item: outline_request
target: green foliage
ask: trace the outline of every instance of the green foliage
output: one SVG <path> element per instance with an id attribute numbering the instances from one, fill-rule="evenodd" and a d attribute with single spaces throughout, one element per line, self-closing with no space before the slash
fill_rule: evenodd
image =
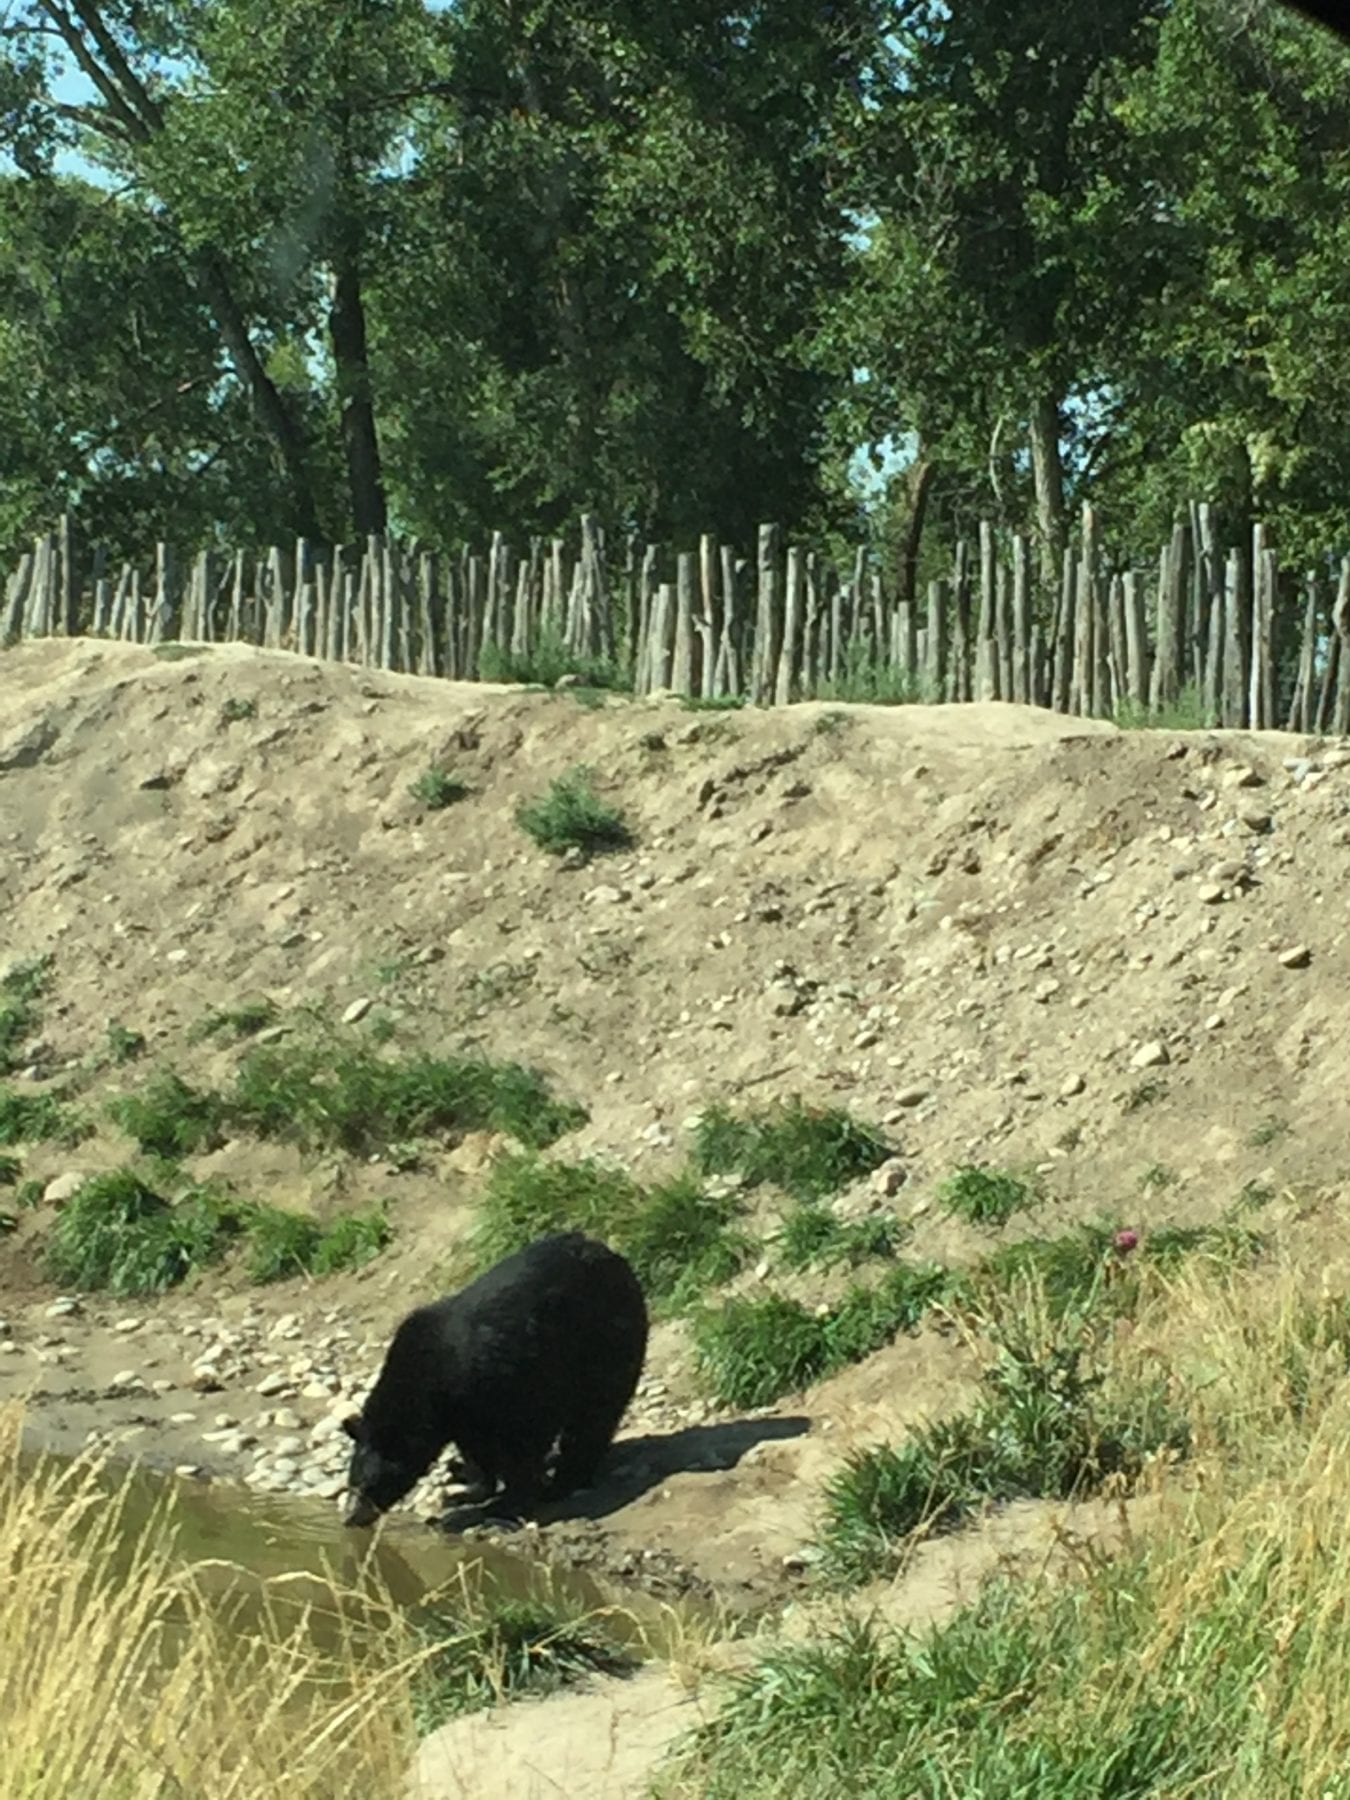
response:
<path id="1" fill-rule="evenodd" d="M 1008 1172 L 981 1166 L 967 1165 L 959 1168 L 941 1183 L 938 1190 L 938 1200 L 948 1212 L 973 1224 L 992 1227 L 1002 1226 L 1015 1213 L 1035 1205 L 1037 1194 L 1029 1182 Z"/>
<path id="2" fill-rule="evenodd" d="M 799 1206 L 785 1218 L 779 1237 L 779 1257 L 786 1268 L 796 1270 L 811 1268 L 826 1270 L 842 1265 L 854 1267 L 868 1260 L 891 1258 L 910 1231 L 892 1214 L 879 1214 L 852 1221 L 843 1221 L 825 1207 L 810 1203 Z"/>
<path id="3" fill-rule="evenodd" d="M 429 810 L 441 810 L 464 798 L 469 791 L 467 785 L 441 766 L 433 765 L 425 770 L 410 784 L 409 793 L 420 804 Z"/>
<path id="4" fill-rule="evenodd" d="M 257 701 L 251 697 L 229 696 L 222 704 L 220 711 L 220 720 L 227 725 L 253 720 L 257 715 Z"/>
<path id="5" fill-rule="evenodd" d="M 913 704 L 925 698 L 922 681 L 887 659 L 876 655 L 864 644 L 851 644 L 846 651 L 839 676 L 820 683 L 815 697 L 820 700 L 855 704 L 894 705 Z"/>
<path id="6" fill-rule="evenodd" d="M 118 1168 L 88 1179 L 58 1212 L 45 1252 L 46 1272 L 61 1285 L 125 1296 L 161 1292 L 179 1283 L 191 1269 L 215 1261 L 240 1228 L 239 1214 L 206 1190 L 193 1190 L 175 1207 L 130 1168 Z"/>
<path id="7" fill-rule="evenodd" d="M 147 1048 L 147 1041 L 143 1033 L 130 1029 L 118 1021 L 109 1021 L 106 1030 L 107 1055 L 115 1065 L 122 1065 L 140 1058 Z"/>
<path id="8" fill-rule="evenodd" d="M 429 1733 L 454 1717 L 528 1694 L 543 1695 L 596 1675 L 630 1673 L 637 1660 L 604 1629 L 603 1621 L 580 1614 L 576 1608 L 543 1600 L 502 1597 L 454 1611 L 439 1611 L 418 1624 L 424 1645 L 436 1648 L 418 1667 L 413 1684 L 413 1713 L 419 1736 Z"/>
<path id="9" fill-rule="evenodd" d="M 17 1067 L 22 1046 L 37 1032 L 41 1019 L 40 1002 L 49 990 L 52 982 L 53 962 L 50 956 L 12 964 L 0 979 L 0 1075 Z"/>
<path id="10" fill-rule="evenodd" d="M 703 1175 L 737 1175 L 749 1186 L 771 1184 L 805 1203 L 827 1198 L 877 1168 L 893 1154 L 881 1135 L 856 1121 L 841 1109 L 813 1107 L 797 1099 L 737 1115 L 722 1105 L 711 1106 L 700 1117 L 694 1133 L 693 1164 Z"/>
<path id="11" fill-rule="evenodd" d="M 551 1099 L 541 1077 L 521 1065 L 468 1058 L 386 1057 L 368 1045 L 336 1039 L 278 1047 L 258 1046 L 245 1053 L 225 1106 L 231 1124 L 261 1136 L 294 1140 L 309 1148 L 338 1148 L 355 1154 L 381 1152 L 421 1136 L 457 1138 L 473 1130 L 503 1131 L 530 1147 L 544 1147 L 585 1120 L 585 1109 Z"/>
<path id="12" fill-rule="evenodd" d="M 214 1009 L 193 1025 L 188 1031 L 188 1042 L 193 1043 L 222 1038 L 228 1041 L 239 1041 L 256 1035 L 276 1022 L 280 1013 L 274 1002 L 261 996 L 232 1007 Z"/>
<path id="13" fill-rule="evenodd" d="M 740 1209 L 734 1198 L 709 1196 L 694 1179 L 680 1177 L 647 1189 L 624 1172 L 590 1160 L 574 1164 L 546 1161 L 532 1154 L 500 1156 L 494 1161 L 479 1208 L 471 1242 L 475 1267 L 482 1270 L 548 1232 L 574 1228 L 612 1244 L 628 1258 L 650 1302 L 682 1305 L 737 1272 L 748 1252 L 733 1226 Z"/>
<path id="14" fill-rule="evenodd" d="M 21 1093 L 0 1083 L 0 1146 L 50 1141 L 69 1146 L 88 1134 L 89 1126 L 58 1092 Z"/>
<path id="15" fill-rule="evenodd" d="M 19 1183 L 22 1171 L 22 1162 L 20 1158 L 7 1153 L 0 1153 L 0 1187 L 16 1187 Z"/>
<path id="16" fill-rule="evenodd" d="M 827 1511 L 820 1544 L 824 1573 L 841 1584 L 862 1581 L 893 1567 L 911 1533 L 950 1530 L 982 1502 L 1038 1497 L 1065 1498 L 1097 1488 L 1108 1474 L 1137 1475 L 1147 1457 L 1164 1448 L 1183 1453 L 1189 1444 L 1189 1427 L 1170 1402 L 1165 1382 L 1106 1391 L 1104 1370 L 1089 1360 L 1087 1347 L 1071 1332 L 1048 1343 L 1029 1330 L 1005 1334 L 992 1365 L 984 1372 L 982 1397 L 971 1411 L 917 1426 L 900 1447 L 882 1446 L 852 1455 L 827 1488 Z"/>
<path id="17" fill-rule="evenodd" d="M 570 651 L 557 630 L 545 630 L 530 652 L 517 654 L 486 643 L 479 656 L 479 676 L 484 681 L 553 688 L 567 677 L 577 689 L 602 692 L 631 690 L 631 680 L 612 658 L 579 656 Z"/>
<path id="18" fill-rule="evenodd" d="M 379 1210 L 343 1215 L 326 1227 L 310 1218 L 236 1196 L 222 1187 L 192 1184 L 173 1202 L 143 1174 L 124 1166 L 89 1178 L 59 1211 L 43 1254 L 48 1274 L 61 1285 L 124 1296 L 161 1292 L 181 1282 L 189 1273 L 215 1263 L 236 1240 L 247 1243 L 249 1278 L 261 1284 L 302 1274 L 323 1275 L 363 1265 L 379 1253 L 392 1236 L 386 1217 Z"/>
<path id="19" fill-rule="evenodd" d="M 693 1332 L 697 1364 L 711 1392 L 724 1403 L 745 1407 L 767 1406 L 784 1394 L 799 1391 L 882 1348 L 903 1331 L 913 1330 L 930 1308 L 952 1302 L 963 1290 L 962 1278 L 937 1265 L 897 1265 L 871 1288 L 855 1287 L 835 1306 L 816 1313 L 780 1295 L 733 1299 L 717 1309 L 706 1309 L 694 1317 Z"/>
<path id="20" fill-rule="evenodd" d="M 578 768 L 554 781 L 544 796 L 520 805 L 516 812 L 517 825 L 541 848 L 557 855 L 575 849 L 589 856 L 632 847 L 633 837 L 620 812 L 596 795 L 589 770 Z"/>
<path id="21" fill-rule="evenodd" d="M 174 1161 L 215 1147 L 222 1141 L 224 1112 L 219 1095 L 197 1090 L 171 1070 L 156 1074 L 139 1093 L 119 1096 L 108 1102 L 108 1116 L 135 1141 L 142 1152 Z"/>

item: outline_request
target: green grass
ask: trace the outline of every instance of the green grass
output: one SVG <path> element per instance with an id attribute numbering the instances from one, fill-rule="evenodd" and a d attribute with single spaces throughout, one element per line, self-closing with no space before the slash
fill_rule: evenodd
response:
<path id="1" fill-rule="evenodd" d="M 633 836 L 620 811 L 601 798 L 595 791 L 590 771 L 578 767 L 553 782 L 544 796 L 518 806 L 515 817 L 518 825 L 539 848 L 557 855 L 574 849 L 588 857 L 633 846 Z"/>
<path id="2" fill-rule="evenodd" d="M 280 1011 L 273 1002 L 265 998 L 257 998 L 232 1007 L 214 1009 L 193 1025 L 187 1035 L 189 1044 L 220 1038 L 230 1042 L 238 1042 L 254 1036 L 277 1021 Z"/>
<path id="3" fill-rule="evenodd" d="M 0 1073 L 10 1072 L 18 1066 L 23 1045 L 37 1033 L 41 1020 L 41 1001 L 51 989 L 54 962 L 49 955 L 39 958 L 13 963 L 0 978 Z"/>
<path id="4" fill-rule="evenodd" d="M 572 677 L 580 688 L 620 693 L 631 691 L 632 681 L 617 661 L 608 658 L 581 656 L 569 650 L 557 631 L 544 631 L 532 651 L 520 654 L 491 645 L 484 645 L 479 658 L 479 677 L 484 681 L 551 688 L 566 677 Z"/>
<path id="5" fill-rule="evenodd" d="M 63 1286 L 124 1296 L 162 1292 L 182 1281 L 191 1269 L 216 1261 L 242 1226 L 238 1215 L 207 1190 L 195 1190 L 175 1206 L 130 1168 L 117 1168 L 91 1178 L 59 1210 L 43 1257 L 49 1276 Z"/>
<path id="6" fill-rule="evenodd" d="M 1280 1140 L 1288 1134 L 1291 1128 L 1288 1121 L 1274 1116 L 1267 1116 L 1256 1124 L 1248 1134 L 1247 1143 L 1251 1148 L 1264 1148 Z"/>
<path id="7" fill-rule="evenodd" d="M 1233 1269 L 1252 1263 L 1266 1246 L 1263 1237 L 1229 1220 L 1210 1227 L 1163 1227 L 1140 1235 L 1136 1247 L 1123 1252 L 1115 1247 L 1120 1227 L 1108 1221 L 1082 1225 L 1055 1237 L 1019 1240 L 991 1252 L 971 1274 L 971 1292 L 978 1303 L 1028 1280 L 1037 1284 L 1050 1318 L 1059 1320 L 1074 1311 L 1086 1315 L 1098 1310 L 1119 1317 L 1135 1310 L 1142 1281 L 1149 1270 L 1173 1275 L 1186 1263 L 1201 1261 L 1215 1268 Z"/>
<path id="8" fill-rule="evenodd" d="M 892 1214 L 877 1214 L 854 1221 L 842 1221 L 826 1207 L 810 1202 L 797 1207 L 784 1221 L 777 1240 L 780 1264 L 790 1270 L 829 1270 L 843 1265 L 854 1268 L 867 1261 L 892 1258 L 911 1230 Z"/>
<path id="9" fill-rule="evenodd" d="M 295 1140 L 307 1148 L 339 1149 L 354 1154 L 381 1153 L 420 1137 L 457 1138 L 473 1130 L 503 1131 L 531 1148 L 543 1148 L 585 1121 L 586 1109 L 552 1099 L 541 1076 L 521 1065 L 470 1058 L 438 1058 L 422 1054 L 401 1058 L 385 1057 L 368 1045 L 337 1040 L 253 1048 L 244 1055 L 225 1106 L 231 1124 L 263 1137 Z"/>
<path id="10" fill-rule="evenodd" d="M 6 1153 L 0 1153 L 0 1187 L 15 1187 L 19 1184 L 22 1172 L 22 1161 L 19 1157 Z"/>
<path id="11" fill-rule="evenodd" d="M 1011 1173 L 977 1165 L 965 1165 L 957 1169 L 938 1186 L 937 1197 L 945 1211 L 972 1224 L 994 1228 L 1002 1226 L 1017 1212 L 1032 1207 L 1039 1197 L 1033 1185 L 1028 1181 Z"/>
<path id="12" fill-rule="evenodd" d="M 27 1095 L 0 1083 L 0 1145 L 9 1146 L 47 1141 L 70 1147 L 89 1134 L 90 1127 L 78 1112 L 68 1104 L 62 1093 L 53 1090 Z"/>
<path id="13" fill-rule="evenodd" d="M 1064 1538 L 1054 1572 L 997 1572 L 957 1614 L 931 1629 L 888 1631 L 870 1611 L 808 1641 L 775 1647 L 755 1668 L 735 1677 L 711 1721 L 689 1736 L 656 1779 L 654 1793 L 712 1800 L 851 1800 L 854 1795 L 913 1800 L 1180 1800 L 1180 1796 L 1339 1796 L 1345 1794 L 1345 1745 L 1350 1735 L 1350 1657 L 1341 1620 L 1350 1564 L 1343 1526 L 1350 1432 L 1345 1396 L 1348 1303 L 1309 1297 L 1307 1268 L 1273 1281 L 1231 1280 L 1222 1272 L 1187 1286 L 1149 1315 L 1183 1364 L 1202 1351 L 1223 1374 L 1191 1395 L 1205 1478 L 1162 1483 L 1147 1524 L 1106 1549 Z M 1017 1378 L 1011 1449 L 1058 1486 L 1071 1474 L 1085 1414 L 1098 1426 L 1112 1413 L 1133 1431 L 1115 1446 L 1137 1458 L 1143 1438 L 1167 1427 L 1117 1380 L 1076 1392 L 1071 1370 L 1040 1357 Z M 946 1475 L 925 1486 L 909 1471 L 909 1515 L 949 1490 Z M 1301 1357 L 1306 1378 L 1289 1385 L 1283 1371 Z M 1198 1434 L 1220 1424 L 1219 1453 Z M 1068 1402 L 1046 1411 L 1044 1392 Z"/>
<path id="14" fill-rule="evenodd" d="M 470 790 L 466 784 L 442 767 L 433 765 L 422 772 L 409 786 L 409 793 L 418 803 L 429 810 L 441 810 L 466 797 Z"/>
<path id="15" fill-rule="evenodd" d="M 231 696 L 223 702 L 219 714 L 222 723 L 229 724 L 245 722 L 254 719 L 257 715 L 257 701 L 251 698 Z"/>
<path id="16" fill-rule="evenodd" d="M 249 1247 L 247 1268 L 250 1280 L 262 1284 L 304 1275 L 322 1276 L 360 1267 L 370 1263 L 390 1241 L 393 1234 L 386 1215 L 380 1208 L 345 1214 L 326 1226 L 311 1217 L 264 1206 L 251 1208 L 243 1217 Z"/>
<path id="17" fill-rule="evenodd" d="M 1106 1387 L 1106 1373 L 1074 1326 L 1047 1340 L 1031 1323 L 1018 1321 L 1010 1331 L 1005 1325 L 995 1360 L 984 1372 L 981 1397 L 971 1410 L 918 1426 L 900 1446 L 882 1445 L 853 1454 L 826 1488 L 826 1514 L 819 1542 L 822 1573 L 840 1585 L 853 1584 L 895 1569 L 912 1534 L 953 1530 L 983 1504 L 1022 1498 L 1065 1498 L 1097 1490 L 1108 1475 L 1136 1477 L 1149 1457 L 1164 1448 L 1182 1455 L 1191 1442 L 1188 1423 L 1172 1402 L 1165 1379 Z"/>
<path id="18" fill-rule="evenodd" d="M 127 1296 L 164 1292 L 195 1271 L 217 1262 L 232 1245 L 246 1243 L 248 1278 L 261 1284 L 301 1274 L 323 1275 L 370 1262 L 392 1236 L 382 1211 L 346 1214 L 324 1228 L 316 1220 L 236 1196 L 221 1186 L 190 1184 L 175 1201 L 166 1196 L 167 1179 L 152 1183 L 152 1173 L 120 1167 L 89 1178 L 58 1212 L 43 1255 L 48 1275 L 63 1286 Z"/>
<path id="19" fill-rule="evenodd" d="M 118 1096 L 107 1103 L 108 1116 L 137 1143 L 144 1153 L 174 1161 L 217 1147 L 223 1139 L 224 1107 L 219 1094 L 195 1089 L 172 1071 L 162 1071 L 153 1076 L 139 1093 Z"/>
<path id="20" fill-rule="evenodd" d="M 696 1180 L 684 1176 L 646 1189 L 625 1172 L 588 1160 L 577 1163 L 549 1162 L 529 1153 L 499 1156 L 492 1165 L 469 1244 L 475 1268 L 482 1270 L 546 1233 L 573 1228 L 608 1242 L 629 1259 L 649 1301 L 674 1309 L 737 1273 L 750 1249 L 733 1225 L 741 1208 L 733 1198 L 706 1194 Z"/>
<path id="21" fill-rule="evenodd" d="M 726 695 L 713 697 L 691 696 L 678 696 L 678 702 L 683 710 L 695 712 L 711 712 L 722 713 L 743 710 L 748 703 L 747 697 L 740 695 Z"/>
<path id="22" fill-rule="evenodd" d="M 774 1292 L 759 1298 L 738 1297 L 695 1314 L 692 1323 L 695 1358 L 703 1381 L 718 1400 L 738 1407 L 765 1407 L 787 1393 L 797 1392 L 883 1348 L 901 1332 L 912 1330 L 932 1307 L 952 1302 L 964 1289 L 963 1278 L 939 1265 L 896 1265 L 872 1287 L 854 1286 L 836 1306 L 817 1312 Z"/>
<path id="23" fill-rule="evenodd" d="M 1181 691 L 1176 701 L 1155 710 L 1131 701 L 1122 701 L 1115 709 L 1115 722 L 1121 729 L 1187 731 L 1210 730 L 1217 724 L 1217 715 L 1204 703 L 1195 684 L 1187 684 Z"/>
<path id="24" fill-rule="evenodd" d="M 577 1608 L 539 1599 L 503 1597 L 433 1614 L 416 1627 L 424 1647 L 435 1647 L 413 1676 L 413 1718 L 420 1737 L 454 1718 L 516 1697 L 547 1694 L 599 1674 L 626 1674 L 636 1666 L 636 1657 L 605 1630 L 603 1620 L 582 1615 Z"/>
<path id="25" fill-rule="evenodd" d="M 1165 1165 L 1155 1163 L 1146 1168 L 1139 1177 L 1139 1186 L 1142 1191 L 1165 1191 L 1175 1186 L 1179 1179 L 1176 1171 Z"/>
<path id="26" fill-rule="evenodd" d="M 846 651 L 843 667 L 837 679 L 822 681 L 813 697 L 821 701 L 891 705 L 912 704 L 922 701 L 925 691 L 921 678 L 906 673 L 902 668 L 886 659 L 868 655 L 865 645 L 854 644 Z"/>
<path id="27" fill-rule="evenodd" d="M 118 1021 L 109 1021 L 106 1030 L 107 1055 L 111 1062 L 120 1066 L 139 1059 L 146 1052 L 147 1040 L 143 1033 L 130 1029 Z"/>
<path id="28" fill-rule="evenodd" d="M 873 1171 L 894 1153 L 878 1132 L 857 1122 L 841 1109 L 810 1107 L 796 1099 L 737 1115 L 722 1105 L 706 1109 L 694 1129 L 693 1166 L 703 1175 L 737 1175 L 750 1187 L 769 1184 L 804 1202 L 824 1200 Z"/>

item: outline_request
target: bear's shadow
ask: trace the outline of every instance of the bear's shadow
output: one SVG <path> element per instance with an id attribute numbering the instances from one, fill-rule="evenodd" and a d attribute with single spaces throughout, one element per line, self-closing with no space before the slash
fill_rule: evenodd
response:
<path id="1" fill-rule="evenodd" d="M 594 1485 L 553 1501 L 545 1498 L 526 1515 L 542 1525 L 574 1519 L 598 1520 L 625 1507 L 675 1474 L 724 1472 L 735 1467 L 748 1450 L 763 1442 L 790 1440 L 807 1434 L 811 1420 L 799 1414 L 784 1417 L 736 1420 L 689 1427 L 670 1433 L 653 1433 L 616 1440 Z M 490 1500 L 476 1503 L 453 1502 L 434 1524 L 439 1531 L 459 1532 L 476 1525 L 509 1526 L 517 1522 Z"/>

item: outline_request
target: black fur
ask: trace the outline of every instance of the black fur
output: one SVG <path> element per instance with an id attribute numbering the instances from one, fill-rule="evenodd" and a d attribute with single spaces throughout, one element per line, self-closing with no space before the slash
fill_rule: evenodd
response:
<path id="1" fill-rule="evenodd" d="M 354 1443 L 349 1472 L 348 1524 L 366 1524 L 405 1496 L 452 1441 L 489 1494 L 501 1483 L 505 1507 L 526 1510 L 548 1492 L 559 1497 L 594 1480 L 637 1384 L 647 1350 L 648 1320 L 643 1293 L 631 1268 L 619 1254 L 572 1231 L 547 1236 L 505 1259 L 458 1293 L 413 1311 L 398 1325 L 374 1387 L 360 1412 L 343 1422 Z M 547 1459 L 556 1442 L 559 1450 L 551 1484 L 546 1481 Z"/>

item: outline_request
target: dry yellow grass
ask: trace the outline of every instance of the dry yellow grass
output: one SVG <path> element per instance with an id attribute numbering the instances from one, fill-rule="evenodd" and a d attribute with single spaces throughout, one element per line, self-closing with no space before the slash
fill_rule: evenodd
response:
<path id="1" fill-rule="evenodd" d="M 299 1588 L 275 1581 L 244 1623 L 202 1592 L 202 1567 L 184 1566 L 175 1556 L 168 1506 L 137 1530 L 124 1529 L 125 1493 L 105 1486 L 99 1461 L 91 1456 L 21 1470 L 18 1454 L 22 1409 L 13 1405 L 0 1414 L 0 1800 L 154 1800 L 175 1795 L 200 1800 L 331 1800 L 355 1794 L 375 1800 L 403 1793 L 414 1742 L 409 1696 L 410 1644 L 392 1611 L 375 1598 L 332 1590 L 317 1601 L 312 1577 Z M 318 1610 L 328 1613 L 321 1644 L 313 1629 Z"/>

